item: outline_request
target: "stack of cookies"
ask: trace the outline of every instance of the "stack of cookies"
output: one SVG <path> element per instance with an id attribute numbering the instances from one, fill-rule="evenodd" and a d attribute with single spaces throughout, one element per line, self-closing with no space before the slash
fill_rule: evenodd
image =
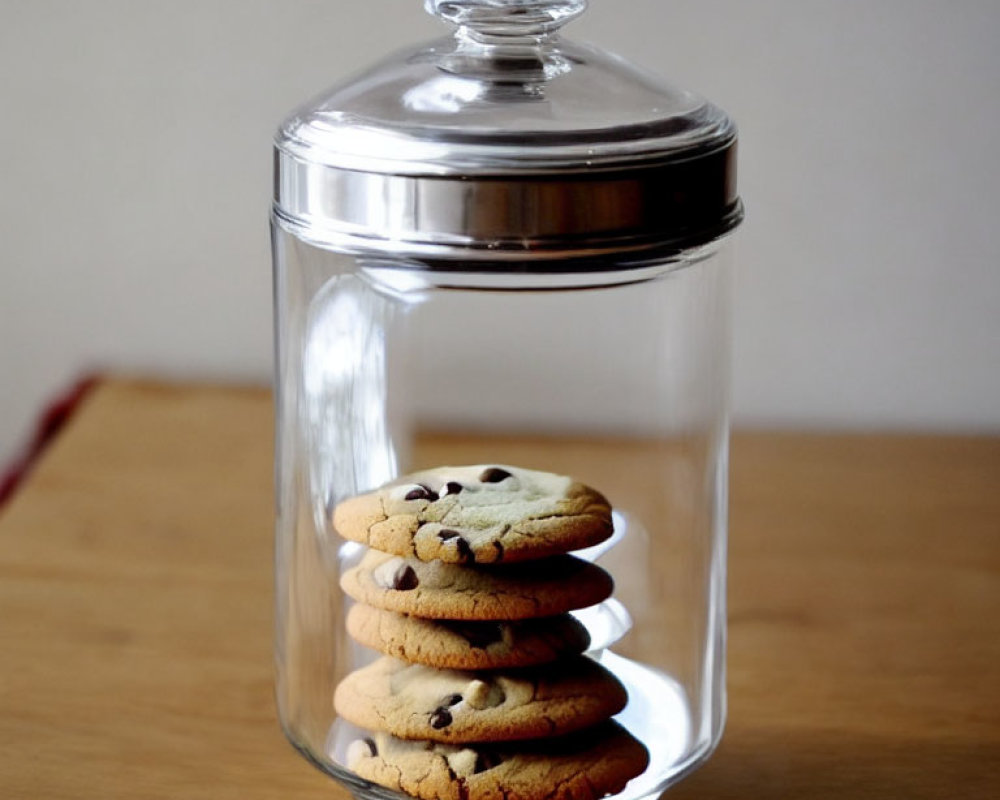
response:
<path id="1" fill-rule="evenodd" d="M 627 691 L 613 674 L 583 654 L 591 643 L 587 631 L 569 612 L 601 602 L 613 592 L 612 578 L 602 569 L 568 553 L 606 541 L 612 532 L 610 507 L 601 493 L 563 476 L 506 466 L 445 467 L 409 475 L 375 492 L 348 499 L 334 509 L 333 525 L 343 537 L 371 547 L 359 565 L 344 574 L 340 586 L 355 602 L 347 617 L 347 630 L 355 640 L 385 655 L 346 677 L 335 690 L 335 708 L 342 718 L 372 733 L 349 745 L 346 765 L 363 779 L 428 800 L 589 800 L 619 791 L 649 763 L 646 748 L 610 718 L 626 706 Z"/>

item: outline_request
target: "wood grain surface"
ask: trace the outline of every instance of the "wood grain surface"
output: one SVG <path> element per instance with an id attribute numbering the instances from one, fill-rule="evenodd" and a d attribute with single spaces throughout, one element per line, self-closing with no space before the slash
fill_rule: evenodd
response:
<path id="1" fill-rule="evenodd" d="M 272 701 L 272 427 L 269 395 L 261 390 L 117 381 L 96 389 L 8 505 L 0 510 L 0 798 L 247 800 L 346 798 L 347 794 L 295 754 L 280 734 Z M 990 798 L 1000 796 L 1000 442 L 998 438 L 747 433 L 734 436 L 731 492 L 729 722 L 722 746 L 706 766 L 666 795 L 670 798 Z M 440 438 L 422 443 L 425 451 L 458 461 L 469 440 Z M 572 456 L 598 472 L 604 444 L 580 444 Z M 633 474 L 612 475 L 617 491 L 642 491 L 641 454 Z M 510 452 L 541 444 L 514 440 Z"/>

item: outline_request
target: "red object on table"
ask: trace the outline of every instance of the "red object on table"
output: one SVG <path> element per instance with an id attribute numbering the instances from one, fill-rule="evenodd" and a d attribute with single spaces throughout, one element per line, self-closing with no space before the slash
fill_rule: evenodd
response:
<path id="1" fill-rule="evenodd" d="M 22 453 L 0 473 L 0 507 L 10 498 L 47 445 L 63 427 L 87 394 L 98 382 L 98 376 L 88 376 L 76 382 L 73 387 L 50 404 L 39 417 L 32 437 Z"/>

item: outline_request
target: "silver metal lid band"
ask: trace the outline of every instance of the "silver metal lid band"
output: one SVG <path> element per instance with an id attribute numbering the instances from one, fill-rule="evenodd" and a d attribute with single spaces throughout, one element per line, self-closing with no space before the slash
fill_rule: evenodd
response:
<path id="1" fill-rule="evenodd" d="M 503 176 L 412 176 L 356 171 L 303 160 L 277 146 L 275 152 L 275 213 L 311 240 L 337 249 L 442 258 L 544 260 L 593 255 L 603 259 L 614 254 L 669 249 L 677 251 L 703 244 L 733 229 L 742 220 L 742 208 L 736 191 L 735 172 L 736 138 L 714 149 L 682 159 L 642 168 L 547 175 Z"/>

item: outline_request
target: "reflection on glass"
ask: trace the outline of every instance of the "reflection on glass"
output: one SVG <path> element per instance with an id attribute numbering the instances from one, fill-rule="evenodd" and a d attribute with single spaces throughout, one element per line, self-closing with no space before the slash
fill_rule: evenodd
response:
<path id="1" fill-rule="evenodd" d="M 326 530 L 328 506 L 359 487 L 378 486 L 397 474 L 397 458 L 389 430 L 387 381 L 386 326 L 393 309 L 391 301 L 373 291 L 367 283 L 352 275 L 340 275 L 331 279 L 315 296 L 309 308 L 303 358 L 303 419 L 310 442 L 312 495 L 315 499 L 314 512 L 318 530 Z"/>

